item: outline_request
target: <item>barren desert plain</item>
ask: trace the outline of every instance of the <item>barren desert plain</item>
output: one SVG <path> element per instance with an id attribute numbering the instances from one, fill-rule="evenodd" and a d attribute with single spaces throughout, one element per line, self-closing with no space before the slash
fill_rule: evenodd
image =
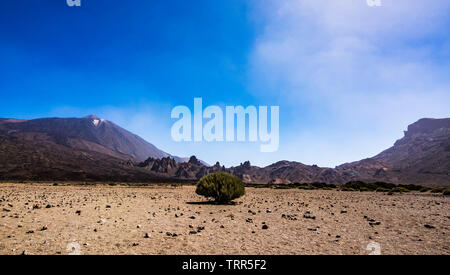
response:
<path id="1" fill-rule="evenodd" d="M 406 193 L 389 195 L 385 193 L 369 192 L 348 192 L 333 190 L 317 190 L 246 188 L 246 195 L 238 199 L 234 205 L 216 205 L 195 194 L 195 186 L 122 186 L 96 185 L 88 186 L 78 185 L 34 183 L 1 183 L 0 188 L 0 254 L 185 254 L 369 254 L 368 245 L 379 244 L 380 254 L 450 254 L 449 226 L 450 222 L 449 198 L 441 194 L 421 193 Z"/>

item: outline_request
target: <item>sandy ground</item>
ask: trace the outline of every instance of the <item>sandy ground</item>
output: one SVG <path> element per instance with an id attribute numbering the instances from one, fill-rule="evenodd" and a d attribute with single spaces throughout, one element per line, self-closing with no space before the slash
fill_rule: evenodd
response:
<path id="1" fill-rule="evenodd" d="M 369 254 L 367 248 L 379 246 L 381 254 L 450 254 L 449 226 L 450 218 L 449 198 L 438 195 L 416 193 L 389 195 L 370 192 L 366 193 L 317 190 L 313 191 L 292 189 L 280 190 L 247 188 L 245 196 L 237 200 L 238 205 L 224 205 L 204 204 L 205 199 L 195 194 L 193 186 L 176 187 L 56 186 L 37 184 L 0 184 L 0 254 L 67 254 L 77 252 L 84 254 Z M 269 228 L 263 229 L 264 223 Z"/>

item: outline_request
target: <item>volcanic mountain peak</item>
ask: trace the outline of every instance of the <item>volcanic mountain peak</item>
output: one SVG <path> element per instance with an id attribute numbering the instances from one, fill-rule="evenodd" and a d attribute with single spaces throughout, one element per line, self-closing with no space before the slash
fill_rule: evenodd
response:
<path id="1" fill-rule="evenodd" d="M 29 136 L 33 133 L 39 133 L 44 136 L 52 142 L 74 149 L 86 150 L 105 154 L 117 158 L 125 160 L 131 159 L 137 161 L 141 161 L 151 157 L 160 158 L 170 156 L 136 135 L 112 123 L 93 115 L 81 118 L 47 118 L 22 121 L 16 121 L 4 120 L 0 125 L 0 129 L 7 133 L 13 133 L 22 136 Z"/>

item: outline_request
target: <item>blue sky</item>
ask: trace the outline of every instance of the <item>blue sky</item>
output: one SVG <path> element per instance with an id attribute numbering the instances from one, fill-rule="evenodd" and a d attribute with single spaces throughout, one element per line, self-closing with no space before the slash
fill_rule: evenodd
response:
<path id="1" fill-rule="evenodd" d="M 450 0 L 382 0 L 382 7 L 369 7 L 364 0 L 347 0 L 187 1 L 128 1 L 82 0 L 82 7 L 68 7 L 64 0 L 5 0 L 0 11 L 0 117 L 31 118 L 54 116 L 77 117 L 93 114 L 112 121 L 144 138 L 169 153 L 182 156 L 196 155 L 211 164 L 218 160 L 228 166 L 248 160 L 257 165 L 266 165 L 279 160 L 291 160 L 331 167 L 342 163 L 372 156 L 391 145 L 402 136 L 407 125 L 423 117 L 450 117 Z M 170 117 L 170 110 L 177 105 L 193 106 L 193 97 L 203 97 L 203 105 L 280 105 L 280 148 L 274 153 L 259 153 L 259 143 L 177 143 L 171 140 L 170 128 L 174 121 Z"/>

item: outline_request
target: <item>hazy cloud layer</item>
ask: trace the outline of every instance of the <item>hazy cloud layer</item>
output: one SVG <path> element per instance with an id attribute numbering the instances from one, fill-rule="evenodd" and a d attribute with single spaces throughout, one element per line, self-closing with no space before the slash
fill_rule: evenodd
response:
<path id="1" fill-rule="evenodd" d="M 256 93 L 264 89 L 267 97 L 283 101 L 286 108 L 293 108 L 297 105 L 306 105 L 308 110 L 299 108 L 294 114 L 298 119 L 292 119 L 292 124 L 287 126 L 291 131 L 285 135 L 291 147 L 297 148 L 297 154 L 311 160 L 311 146 L 319 150 L 328 147 L 329 151 L 317 156 L 317 163 L 325 165 L 333 165 L 360 157 L 367 157 L 392 144 L 395 138 L 399 138 L 404 127 L 422 117 L 450 117 L 450 43 L 449 28 L 450 1 L 441 0 L 424 1 L 416 0 L 382 0 L 382 7 L 369 7 L 364 0 L 279 0 L 273 1 L 255 2 L 254 20 L 262 27 L 251 56 L 251 70 L 252 88 Z M 318 135 L 328 136 L 328 142 L 320 143 Z M 293 158 L 286 151 L 285 158 Z M 348 151 L 359 151 L 355 155 Z M 345 138 L 340 138 L 346 132 Z M 305 149 L 307 143 L 310 149 Z"/>

